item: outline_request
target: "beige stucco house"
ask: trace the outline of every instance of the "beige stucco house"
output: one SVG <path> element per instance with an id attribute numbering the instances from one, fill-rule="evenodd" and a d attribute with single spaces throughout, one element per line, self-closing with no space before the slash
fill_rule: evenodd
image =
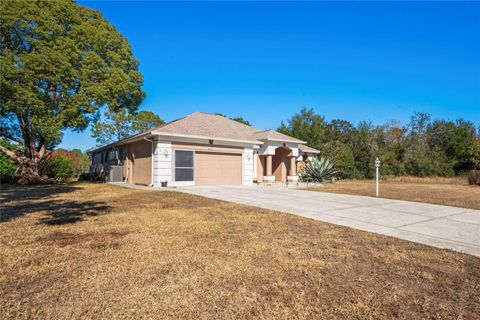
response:
<path id="1" fill-rule="evenodd" d="M 306 142 L 272 130 L 263 131 L 218 115 L 196 112 L 148 131 L 97 149 L 92 152 L 92 162 L 94 166 L 107 163 L 112 160 L 117 161 L 122 167 L 122 178 L 125 182 L 159 187 L 164 180 L 171 186 L 194 185 L 223 185 L 282 182 L 293 182 L 298 180 L 297 170 L 310 158 L 320 152 L 303 144 Z"/>

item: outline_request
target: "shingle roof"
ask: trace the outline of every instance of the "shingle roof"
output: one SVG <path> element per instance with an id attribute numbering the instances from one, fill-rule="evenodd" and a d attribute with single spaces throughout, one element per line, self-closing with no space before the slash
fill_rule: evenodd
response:
<path id="1" fill-rule="evenodd" d="M 300 140 L 284 134 L 278 132 L 273 130 L 267 130 L 263 131 L 255 132 L 255 136 L 257 140 L 277 140 L 285 142 L 289 142 L 300 143 L 305 142 Z"/>
<path id="2" fill-rule="evenodd" d="M 227 118 L 223 116 L 198 112 L 196 112 L 161 126 L 151 132 L 156 133 L 168 133 L 195 136 L 202 136 L 216 138 L 224 138 L 238 140 L 245 140 L 256 141 L 254 133 L 258 131 L 257 129 L 236 121 Z"/>
<path id="3" fill-rule="evenodd" d="M 266 140 L 278 140 L 286 142 L 300 143 L 304 142 L 297 139 L 272 130 L 263 131 L 236 121 L 230 119 L 223 116 L 199 112 L 195 112 L 182 118 L 163 125 L 153 130 L 152 133 L 166 133 L 179 134 L 193 136 L 200 136 L 216 138 L 224 138 L 228 139 L 249 141 Z"/>
<path id="4" fill-rule="evenodd" d="M 273 140 L 274 141 L 297 143 L 299 144 L 305 142 L 273 130 L 261 130 L 230 119 L 223 116 L 200 112 L 196 112 L 162 125 L 154 129 L 140 133 L 128 138 L 96 149 L 91 152 L 97 151 L 133 140 L 140 139 L 151 134 L 162 134 L 176 136 L 195 136 L 231 140 L 256 142 Z M 304 151 L 307 152 L 318 152 L 318 150 L 304 146 L 303 147 L 314 151 Z"/>
<path id="5" fill-rule="evenodd" d="M 321 152 L 320 151 L 316 149 L 310 147 L 302 144 L 301 144 L 298 146 L 301 151 L 305 153 L 313 153 L 317 154 Z"/>

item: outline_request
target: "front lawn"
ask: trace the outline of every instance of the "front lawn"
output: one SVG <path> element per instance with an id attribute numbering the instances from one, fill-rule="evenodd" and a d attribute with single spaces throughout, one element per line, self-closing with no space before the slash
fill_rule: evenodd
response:
<path id="1" fill-rule="evenodd" d="M 380 197 L 392 199 L 413 201 L 452 206 L 476 209 L 480 209 L 480 186 L 472 185 L 468 184 L 466 177 L 448 178 L 443 178 L 439 177 L 433 178 L 402 177 L 380 181 Z M 375 180 L 345 180 L 319 187 L 309 188 L 307 190 L 337 193 L 368 196 L 375 196 Z"/>
<path id="2" fill-rule="evenodd" d="M 2 220 L 0 224 L 0 310 L 4 319 L 101 319 L 124 318 L 139 319 L 215 319 L 252 318 L 275 319 L 330 319 L 334 318 L 351 319 L 393 318 L 412 319 L 473 319 L 480 314 L 480 258 L 324 223 L 282 213 L 179 193 L 135 190 L 107 185 L 86 183 L 60 186 L 2 187 Z"/>

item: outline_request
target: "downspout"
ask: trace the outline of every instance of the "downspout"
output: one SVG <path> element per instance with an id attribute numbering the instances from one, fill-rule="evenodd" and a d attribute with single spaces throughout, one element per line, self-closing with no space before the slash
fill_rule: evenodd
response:
<path id="1" fill-rule="evenodd" d="M 153 177 L 154 177 L 154 144 L 154 140 L 147 139 L 146 137 L 143 137 L 144 140 L 151 142 L 151 156 L 152 154 L 151 161 L 151 184 L 149 186 L 153 187 L 154 185 Z"/>

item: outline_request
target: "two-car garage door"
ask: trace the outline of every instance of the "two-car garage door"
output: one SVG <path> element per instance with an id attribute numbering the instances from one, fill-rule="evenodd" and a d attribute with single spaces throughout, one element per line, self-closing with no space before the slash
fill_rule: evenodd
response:
<path id="1" fill-rule="evenodd" d="M 219 185 L 242 184 L 242 154 L 217 153 L 198 151 L 195 152 L 195 185 Z"/>

